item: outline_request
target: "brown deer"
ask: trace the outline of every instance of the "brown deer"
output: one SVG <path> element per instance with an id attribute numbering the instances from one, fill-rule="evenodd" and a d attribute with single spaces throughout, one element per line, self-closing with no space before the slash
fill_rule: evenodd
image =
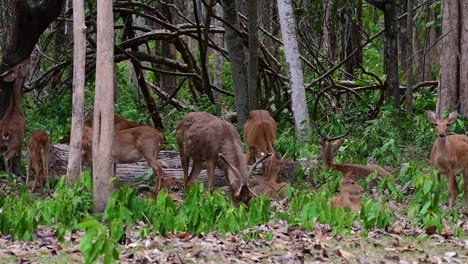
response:
<path id="1" fill-rule="evenodd" d="M 127 129 L 137 127 L 143 126 L 144 125 L 138 123 L 132 122 L 121 116 L 117 114 L 114 114 L 114 132 L 116 132 Z M 85 126 L 92 127 L 93 125 L 93 110 L 90 110 L 85 113 L 84 120 L 84 122 Z"/>
<path id="2" fill-rule="evenodd" d="M 437 138 L 433 144 L 429 164 L 438 168 L 438 177 L 440 181 L 441 175 L 448 175 L 448 191 L 449 207 L 452 208 L 454 206 L 456 198 L 459 192 L 456 182 L 456 175 L 461 172 L 463 172 L 464 178 L 464 195 L 465 205 L 468 205 L 468 138 L 463 135 L 448 135 L 448 127 L 455 122 L 457 118 L 457 112 L 451 112 L 448 118 L 436 118 L 436 114 L 432 111 L 428 111 L 427 114 L 428 120 L 436 126 L 436 131 Z"/>
<path id="3" fill-rule="evenodd" d="M 49 138 L 47 134 L 43 131 L 37 130 L 32 133 L 27 143 L 27 170 L 26 185 L 29 181 L 29 177 L 33 170 L 35 177 L 34 186 L 32 191 L 34 192 L 37 186 L 46 184 L 49 194 L 51 194 L 49 182 L 49 165 L 48 161 L 49 147 Z"/>
<path id="4" fill-rule="evenodd" d="M 146 126 L 140 126 L 138 127 L 132 128 L 120 131 L 114 133 L 114 140 L 112 154 L 115 163 L 131 163 L 136 162 L 143 158 L 147 161 L 148 165 L 153 169 L 158 186 L 161 186 L 160 181 L 164 174 L 157 159 L 161 144 L 163 144 L 165 140 L 164 134 L 156 129 Z M 84 130 L 82 143 L 83 147 L 83 158 L 90 164 L 92 164 L 92 136 L 93 130 L 90 126 L 85 126 Z"/>
<path id="5" fill-rule="evenodd" d="M 363 187 L 356 182 L 352 178 L 352 172 L 347 172 L 343 177 L 340 182 L 339 191 L 340 195 L 332 197 L 332 207 L 345 207 L 350 208 L 352 212 L 357 212 L 361 210 L 360 202 L 360 198 L 355 195 L 364 191 Z"/>
<path id="6" fill-rule="evenodd" d="M 226 122 L 210 114 L 203 112 L 192 112 L 187 114 L 178 124 L 176 128 L 176 139 L 179 149 L 184 176 L 184 186 L 186 190 L 188 185 L 192 185 L 194 181 L 199 175 L 202 168 L 202 163 L 206 161 L 208 180 L 208 185 L 211 190 L 214 186 L 214 170 L 216 165 L 222 169 L 229 183 L 233 200 L 236 203 L 241 202 L 248 203 L 254 194 L 249 185 L 249 176 L 252 170 L 262 159 L 253 166 L 249 173 L 245 156 L 243 152 L 239 135 L 233 125 Z M 193 159 L 192 169 L 189 176 L 188 171 L 190 159 Z"/>
<path id="7" fill-rule="evenodd" d="M 0 81 L 8 86 L 12 94 L 10 101 L 3 116 L 0 121 L 0 153 L 3 157 L 5 169 L 8 173 L 11 173 L 12 165 L 12 158 L 16 155 L 20 156 L 22 143 L 24 137 L 25 119 L 23 111 L 21 107 L 20 99 L 21 93 L 21 88 L 23 84 L 23 81 L 28 69 L 29 60 L 21 63 L 12 68 Z"/>
<path id="8" fill-rule="evenodd" d="M 352 172 L 354 179 L 361 179 L 366 177 L 370 174 L 376 171 L 379 177 L 389 176 L 391 174 L 380 166 L 371 164 L 372 165 L 348 164 L 339 164 L 333 162 L 334 152 L 341 144 L 341 140 L 338 139 L 346 136 L 349 130 L 343 135 L 332 138 L 329 138 L 321 133 L 319 128 L 320 127 L 316 126 L 316 130 L 318 134 L 321 138 L 321 145 L 319 157 L 323 162 L 325 166 L 345 173 Z"/>
<path id="9" fill-rule="evenodd" d="M 250 179 L 250 184 L 254 193 L 258 195 L 262 194 L 267 195 L 272 198 L 281 200 L 285 198 L 285 193 L 284 193 L 287 183 L 285 182 L 278 183 L 277 180 L 280 172 L 283 166 L 289 162 L 284 159 L 284 155 L 281 159 L 277 159 L 274 155 L 269 158 L 263 163 L 265 167 L 263 176 Z"/>
<path id="10" fill-rule="evenodd" d="M 268 153 L 273 152 L 273 148 L 275 143 L 275 139 L 277 130 L 277 125 L 275 121 L 271 116 L 269 112 L 265 110 L 254 110 L 249 113 L 248 119 L 245 123 L 243 128 L 244 138 L 248 147 L 247 150 L 247 161 L 249 165 L 253 164 L 255 161 L 255 154 L 260 152 L 261 153 Z"/>

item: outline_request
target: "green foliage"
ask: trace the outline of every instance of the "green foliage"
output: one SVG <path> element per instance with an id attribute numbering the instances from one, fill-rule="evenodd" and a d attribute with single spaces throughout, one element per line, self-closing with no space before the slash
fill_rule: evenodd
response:
<path id="1" fill-rule="evenodd" d="M 86 233 L 82 239 L 80 245 L 80 249 L 83 254 L 86 263 L 92 263 L 96 261 L 100 255 L 104 255 L 103 263 L 112 263 L 112 260 L 119 260 L 119 252 L 116 247 L 116 243 L 120 237 L 114 234 L 118 233 L 121 235 L 124 229 L 122 222 L 117 219 L 115 219 L 110 223 L 108 228 L 100 223 L 96 220 L 92 219 L 84 222 L 78 225 L 78 229 L 86 231 Z"/>

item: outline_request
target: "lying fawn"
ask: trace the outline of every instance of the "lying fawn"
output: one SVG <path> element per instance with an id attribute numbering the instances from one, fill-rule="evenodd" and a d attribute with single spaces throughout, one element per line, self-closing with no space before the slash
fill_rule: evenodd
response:
<path id="1" fill-rule="evenodd" d="M 359 196 L 355 195 L 364 191 L 363 187 L 356 182 L 352 178 L 352 172 L 347 172 L 343 177 L 340 182 L 339 191 L 340 195 L 332 197 L 332 207 L 345 207 L 350 208 L 352 212 L 357 212 L 361 209 Z"/>
<path id="2" fill-rule="evenodd" d="M 277 130 L 277 125 L 275 121 L 271 116 L 269 112 L 265 110 L 254 110 L 249 113 L 248 119 L 245 123 L 243 128 L 244 138 L 248 147 L 247 150 L 247 161 L 250 166 L 255 162 L 255 154 L 260 152 L 263 153 L 269 153 L 273 152 L 273 147 L 275 143 L 275 139 Z"/>
<path id="3" fill-rule="evenodd" d="M 281 159 L 277 159 L 274 155 L 264 161 L 264 173 L 262 177 L 255 177 L 254 179 L 250 179 L 249 181 L 252 187 L 252 189 L 257 195 L 262 194 L 267 195 L 272 198 L 281 200 L 285 198 L 285 189 L 288 183 L 284 182 L 278 183 L 277 180 L 282 167 L 289 161 L 284 159 L 284 155 Z"/>
<path id="4" fill-rule="evenodd" d="M 337 140 L 333 141 L 326 139 L 327 140 L 322 140 L 321 145 L 320 155 L 319 156 L 322 160 L 324 165 L 327 167 L 343 172 L 343 173 L 352 172 L 353 177 L 357 179 L 361 179 L 366 177 L 375 171 L 377 171 L 379 177 L 389 176 L 391 174 L 380 166 L 371 164 L 372 165 L 348 164 L 341 164 L 333 162 L 334 151 L 341 145 L 341 140 Z"/>
<path id="5" fill-rule="evenodd" d="M 453 207 L 459 191 L 456 181 L 456 175 L 461 172 L 463 172 L 464 178 L 464 195 L 465 205 L 468 205 L 468 138 L 463 135 L 448 135 L 448 127 L 455 122 L 457 118 L 457 112 L 451 112 L 448 118 L 436 118 L 436 114 L 432 111 L 428 111 L 427 116 L 430 122 L 436 126 L 436 131 L 437 138 L 433 144 L 429 164 L 438 168 L 438 177 L 440 181 L 441 175 L 448 175 L 448 190 L 449 208 Z"/>
<path id="6" fill-rule="evenodd" d="M 249 174 L 246 159 L 243 152 L 239 135 L 233 125 L 226 122 L 210 114 L 203 112 L 192 112 L 187 114 L 178 124 L 176 128 L 176 139 L 179 149 L 184 176 L 184 187 L 192 185 L 195 179 L 199 177 L 203 162 L 206 162 L 208 178 L 208 185 L 211 190 L 214 186 L 214 170 L 216 166 L 223 170 L 230 186 L 232 198 L 235 203 L 241 202 L 248 203 L 254 194 L 249 185 Z M 188 170 L 190 159 L 193 159 L 192 169 L 189 176 Z"/>
<path id="7" fill-rule="evenodd" d="M 49 170 L 48 172 L 49 165 L 48 161 L 49 147 L 49 138 L 47 134 L 43 131 L 37 130 L 32 133 L 27 143 L 27 170 L 26 185 L 29 181 L 29 177 L 33 170 L 35 177 L 34 186 L 32 191 L 34 192 L 36 188 L 39 184 L 41 185 L 46 184 L 49 195 L 51 192 L 49 182 Z"/>

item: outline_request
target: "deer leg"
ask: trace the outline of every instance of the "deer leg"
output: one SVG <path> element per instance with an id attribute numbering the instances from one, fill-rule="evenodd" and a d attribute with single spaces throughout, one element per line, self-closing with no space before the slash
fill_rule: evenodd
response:
<path id="1" fill-rule="evenodd" d="M 197 161 L 193 160 L 193 162 L 192 169 L 188 178 L 186 179 L 184 179 L 184 187 L 185 191 L 188 185 L 192 186 L 194 182 L 195 179 L 198 178 L 199 175 L 202 169 L 202 163 L 199 161 Z"/>
<path id="2" fill-rule="evenodd" d="M 49 181 L 48 160 L 48 156 L 49 150 L 48 143 L 43 150 L 42 161 L 43 169 L 45 180 L 47 187 L 49 195 L 51 195 L 50 185 Z M 114 176 L 116 175 L 114 170 Z"/>
<path id="3" fill-rule="evenodd" d="M 449 199 L 449 208 L 453 208 L 454 204 L 455 206 L 455 201 L 459 191 L 457 186 L 456 185 L 456 181 L 455 177 L 456 175 L 451 172 L 450 172 L 448 176 L 449 176 L 448 189 L 449 195 L 448 193 Z"/>
<path id="4" fill-rule="evenodd" d="M 27 171 L 26 174 L 27 172 L 26 179 L 26 185 L 28 185 L 29 179 L 30 174 L 31 176 L 31 169 L 32 171 L 31 164 L 31 159 L 28 153 L 26 159 L 27 162 L 26 167 Z"/>
<path id="5" fill-rule="evenodd" d="M 180 156 L 181 158 L 181 165 L 183 170 L 184 178 L 184 185 L 185 183 L 185 182 L 188 178 L 188 171 L 189 167 L 190 157 L 185 155 L 181 152 Z"/>
<path id="6" fill-rule="evenodd" d="M 248 165 L 251 165 L 255 163 L 255 148 L 251 147 L 248 147 L 247 152 L 247 161 Z"/>
<path id="7" fill-rule="evenodd" d="M 5 171 L 8 173 L 10 173 L 9 162 L 8 157 L 7 159 L 6 154 L 4 154 L 4 158 L 3 156 Z"/>
<path id="8" fill-rule="evenodd" d="M 463 180 L 464 192 L 464 197 L 465 207 L 467 210 L 468 212 L 468 168 L 464 170 L 463 176 L 464 176 Z"/>
<path id="9" fill-rule="evenodd" d="M 207 165 L 208 184 L 209 189 L 211 189 L 211 191 L 214 187 L 215 169 L 215 164 L 213 160 L 209 160 L 206 165 Z"/>

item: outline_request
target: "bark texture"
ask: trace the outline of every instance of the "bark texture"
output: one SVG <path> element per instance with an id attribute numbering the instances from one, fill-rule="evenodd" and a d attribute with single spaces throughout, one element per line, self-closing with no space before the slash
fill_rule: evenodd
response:
<path id="1" fill-rule="evenodd" d="M 301 142 L 307 141 L 310 133 L 309 114 L 308 114 L 306 98 L 304 86 L 303 76 L 296 31 L 291 0 L 277 0 L 281 27 L 282 38 L 284 45 L 285 54 L 288 71 L 290 79 L 291 91 L 291 101 L 295 127 L 297 140 Z"/>
<path id="2" fill-rule="evenodd" d="M 231 69 L 234 88 L 238 127 L 242 128 L 248 117 L 248 90 L 246 68 L 245 66 L 246 62 L 244 51 L 244 47 L 242 42 L 242 38 L 231 28 L 231 26 L 239 30 L 239 22 L 237 1 L 223 0 L 223 10 L 224 18 L 230 26 L 226 25 L 225 26 L 226 33 L 225 34 L 227 48 L 231 65 Z"/>
<path id="3" fill-rule="evenodd" d="M 81 173 L 81 166 L 82 142 L 84 122 L 84 102 L 85 80 L 86 45 L 86 31 L 84 5 L 84 0 L 73 0 L 73 40 L 74 45 L 73 50 L 73 95 L 72 118 L 70 142 L 70 156 L 67 169 L 66 180 L 68 184 L 72 183 L 78 178 Z"/>
<path id="4" fill-rule="evenodd" d="M 248 27 L 249 41 L 248 39 L 249 47 L 249 51 L 248 74 L 248 94 L 249 108 L 249 112 L 256 109 L 257 103 L 257 88 L 258 66 L 258 4 L 258 0 L 248 0 Z"/>
<path id="5" fill-rule="evenodd" d="M 93 131 L 93 190 L 94 212 L 102 212 L 106 208 L 107 202 L 113 187 L 111 180 L 114 175 L 112 154 L 113 134 L 114 126 L 113 122 L 114 108 L 113 98 L 114 92 L 113 82 L 114 78 L 114 43 L 113 16 L 112 1 L 102 0 L 97 0 L 97 36 L 96 83 L 94 108 Z"/>

